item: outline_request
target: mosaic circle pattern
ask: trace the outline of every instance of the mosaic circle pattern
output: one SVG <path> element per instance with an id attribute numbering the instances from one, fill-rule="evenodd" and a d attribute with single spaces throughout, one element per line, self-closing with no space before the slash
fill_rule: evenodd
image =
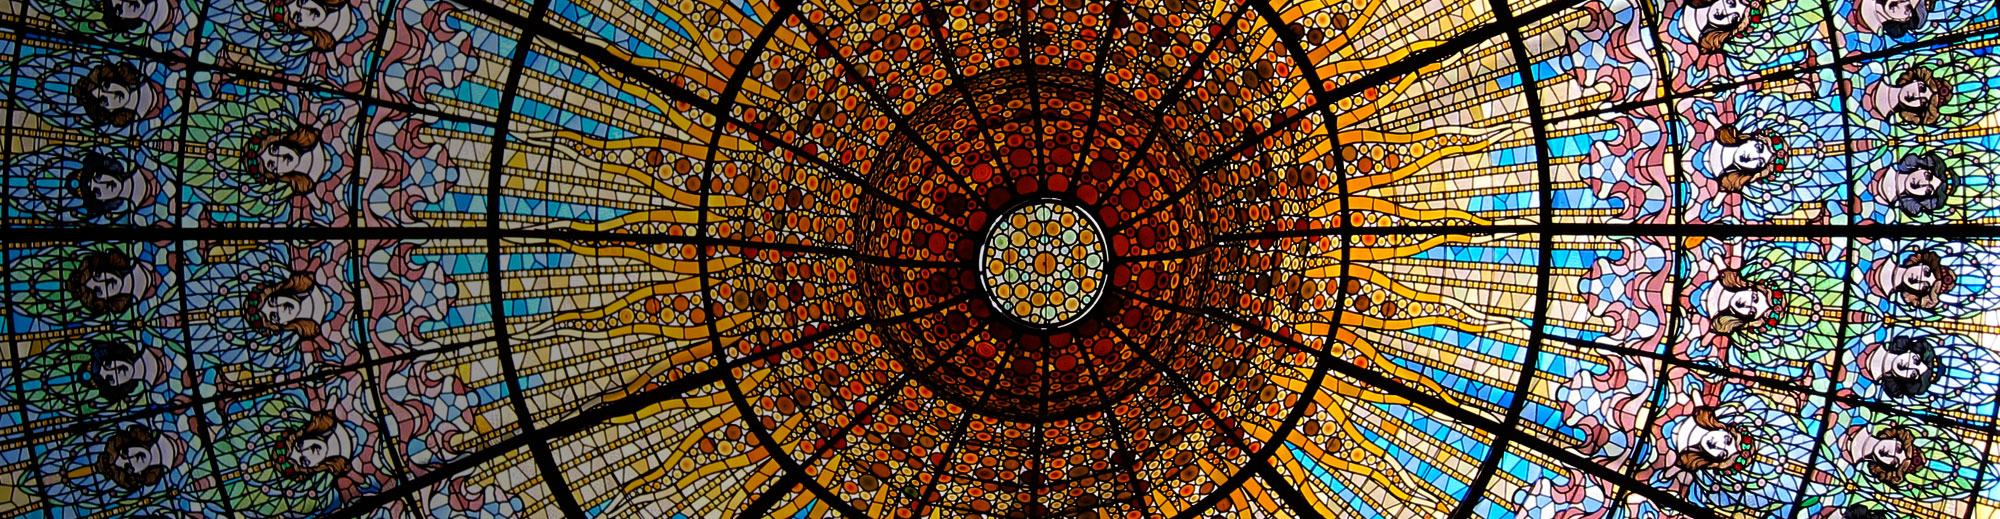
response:
<path id="1" fill-rule="evenodd" d="M 999 218 L 987 234 L 978 264 L 982 283 L 993 306 L 1004 314 L 1034 326 L 1057 327 L 1071 323 L 1094 307 L 1102 291 L 1107 254 L 1100 225 L 1076 208 L 1058 202 L 1038 202 L 1021 206 Z"/>
<path id="2" fill-rule="evenodd" d="M 2000 116 L 2000 0 L 1396 0 L 1357 2 L 1018 0 L 883 2 L 584 0 L 10 0 L 0 19 L 0 316 L 0 519 L 58 517 L 244 518 L 585 518 L 1610 519 L 1614 518 L 1985 519 L 2000 501 Z M 1061 208 L 1098 232 L 1066 239 Z"/>
<path id="3" fill-rule="evenodd" d="M 1095 413 L 1148 388 L 1162 389 L 1165 366 L 1192 365 L 1189 335 L 1205 323 L 1180 309 L 1196 307 L 1212 296 L 1205 272 L 1214 267 L 1204 203 L 1209 192 L 1187 168 L 1181 131 L 1167 126 L 1130 92 L 1093 75 L 1057 69 L 1013 68 L 967 78 L 915 108 L 910 121 L 919 131 L 894 135 L 868 163 L 868 182 L 894 195 L 895 200 L 859 199 L 854 249 L 869 258 L 859 268 L 868 329 L 929 393 L 985 416 L 1028 423 L 1043 423 Z"/>

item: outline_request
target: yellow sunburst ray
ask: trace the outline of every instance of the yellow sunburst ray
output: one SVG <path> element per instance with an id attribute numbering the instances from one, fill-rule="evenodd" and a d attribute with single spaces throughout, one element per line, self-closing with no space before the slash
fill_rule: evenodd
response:
<path id="1" fill-rule="evenodd" d="M 1301 164 L 1308 163 L 1324 162 L 1326 157 L 1335 152 L 1337 143 L 1331 138 L 1318 138 L 1312 140 L 1312 145 L 1299 150 L 1296 162 Z"/>
<path id="2" fill-rule="evenodd" d="M 1367 402 L 1391 405 L 1409 405 L 1407 399 L 1388 394 L 1376 388 L 1357 385 L 1338 377 L 1324 380 L 1321 388 L 1327 390 L 1318 392 L 1314 398 L 1318 399 L 1328 395 L 1338 395 L 1360 399 Z M 1295 392 L 1304 392 L 1308 387 L 1303 377 L 1293 377 L 1281 375 L 1273 375 L 1273 380 Z"/>
<path id="3" fill-rule="evenodd" d="M 746 78 L 741 85 L 741 91 L 738 95 L 740 100 L 745 96 L 753 96 L 765 99 L 776 100 L 781 99 L 781 93 L 773 89 L 762 80 L 750 78 Z M 742 101 L 746 104 L 752 104 L 748 101 Z"/>
<path id="4" fill-rule="evenodd" d="M 690 260 L 669 258 L 655 254 L 639 248 L 624 246 L 613 246 L 595 247 L 578 244 L 565 240 L 550 240 L 545 243 L 570 251 L 576 254 L 587 256 L 631 259 L 643 262 L 659 270 L 677 274 L 694 275 L 702 273 L 703 264 Z M 729 270 L 745 260 L 734 257 L 722 257 L 709 259 L 706 264 L 707 271 L 714 272 Z"/>
<path id="5" fill-rule="evenodd" d="M 883 484 L 878 487 L 873 496 L 868 499 L 868 506 L 866 515 L 869 517 L 883 517 L 887 516 L 886 512 L 883 508 L 885 504 L 890 502 L 889 497 L 895 490 L 890 484 Z M 823 477 L 836 477 L 836 474 L 824 474 Z M 931 507 L 935 510 L 939 507 Z"/>
<path id="6" fill-rule="evenodd" d="M 675 508 L 670 509 L 684 509 L 686 504 L 679 500 L 690 496 L 674 493 L 651 493 L 634 495 L 627 493 L 634 505 L 651 505 L 659 503 L 667 503 Z M 710 504 L 723 509 L 736 509 L 741 507 L 749 501 L 751 495 L 747 493 L 729 493 L 717 497 Z M 761 470 L 755 480 L 761 482 L 773 479 L 772 475 L 766 474 Z M 759 463 L 755 469 L 763 469 L 773 464 Z"/>
<path id="7" fill-rule="evenodd" d="M 1312 96 L 1313 86 L 1310 81 L 1300 81 L 1294 83 L 1281 102 L 1280 106 L 1297 106 L 1307 104 L 1306 100 Z"/>
<path id="8" fill-rule="evenodd" d="M 559 329 L 553 332 L 558 336 L 583 339 L 606 339 L 629 335 L 645 335 L 684 340 L 696 340 L 709 338 L 709 326 L 700 323 L 683 326 L 664 325 L 648 323 L 636 323 L 599 330 Z M 751 312 L 741 312 L 717 319 L 716 329 L 728 329 L 755 317 Z"/>
<path id="9" fill-rule="evenodd" d="M 1387 331 L 1405 331 L 1431 326 L 1440 326 L 1469 333 L 1485 333 L 1511 327 L 1499 324 L 1479 324 L 1448 316 L 1423 316 L 1408 318 L 1387 319 L 1357 314 L 1353 312 L 1346 312 L 1339 316 L 1339 326 L 1362 326 Z"/>
<path id="10" fill-rule="evenodd" d="M 1260 508 L 1264 510 L 1277 510 L 1281 509 L 1279 504 L 1261 484 L 1256 484 L 1254 479 L 1241 487 L 1245 498 L 1255 503 L 1257 507 L 1251 507 L 1248 503 L 1238 504 L 1235 508 L 1240 517 L 1246 515 L 1249 510 Z"/>
<path id="11" fill-rule="evenodd" d="M 1436 303 L 1465 308 L 1465 303 L 1444 295 L 1420 292 L 1411 288 L 1390 276 L 1365 265 L 1349 265 L 1349 276 L 1375 284 L 1389 290 L 1392 294 L 1407 299 L 1427 303 Z M 1469 309 L 1465 309 L 1468 313 L 1472 313 Z"/>
<path id="12" fill-rule="evenodd" d="M 685 139 L 663 136 L 630 137 L 615 139 L 601 139 L 566 130 L 532 133 L 530 137 L 551 137 L 575 141 L 587 147 L 603 150 L 618 151 L 638 149 L 658 149 L 677 154 L 693 160 L 699 160 L 699 156 L 706 154 L 708 146 L 701 143 L 707 139 Z M 722 135 L 717 143 L 719 147 L 732 151 L 754 151 L 758 149 L 757 143 L 732 135 Z"/>
<path id="13" fill-rule="evenodd" d="M 1336 61 L 1318 67 L 1319 77 L 1330 78 L 1344 74 L 1364 72 L 1380 69 L 1390 64 L 1400 62 L 1411 54 L 1438 46 L 1440 42 L 1425 39 L 1394 50 L 1383 56 Z M 1329 57 L 1339 48 L 1331 44 L 1308 50 L 1308 57 L 1316 63 Z M 1345 38 L 1345 36 L 1336 36 L 1336 38 Z"/>
<path id="14" fill-rule="evenodd" d="M 854 3 L 848 0 L 830 0 L 831 4 L 826 3 L 827 0 L 822 0 L 816 3 L 827 8 L 824 12 L 850 12 L 856 10 Z M 815 23 L 825 23 L 825 20 L 811 20 Z"/>
<path id="15" fill-rule="evenodd" d="M 1389 172 L 1368 175 L 1344 181 L 1349 193 L 1356 193 L 1376 187 L 1396 182 L 1408 177 L 1449 156 L 1479 152 L 1491 147 L 1492 143 L 1487 141 L 1474 141 L 1464 144 L 1443 146 L 1429 151 L 1423 155 Z"/>
<path id="16" fill-rule="evenodd" d="M 1455 138 L 1463 140 L 1469 140 L 1481 138 L 1503 138 L 1510 135 L 1530 130 L 1528 125 L 1521 123 L 1503 123 L 1490 126 L 1466 126 L 1454 125 L 1440 126 L 1412 132 L 1395 132 L 1367 129 L 1343 130 L 1337 134 L 1342 142 L 1392 144 L 1411 144 L 1439 138 Z"/>
<path id="17" fill-rule="evenodd" d="M 1338 131 L 1337 136 L 1342 142 L 1357 143 L 1406 144 L 1418 142 L 1435 138 L 1441 133 L 1439 129 L 1434 128 L 1409 132 L 1391 132 L 1368 129 L 1354 129 Z"/>
<path id="18" fill-rule="evenodd" d="M 1380 395 L 1379 389 L 1363 388 L 1336 379 L 1328 382 L 1333 384 L 1332 391 L 1317 392 L 1314 396 L 1314 403 L 1326 413 L 1329 419 L 1324 422 L 1340 427 L 1343 434 L 1354 447 L 1378 459 L 1388 459 L 1387 451 L 1375 443 L 1349 419 L 1346 410 L 1347 402 L 1339 401 L 1338 397 L 1358 398 L 1366 402 L 1396 405 L 1409 405 L 1407 401 L 1399 398 L 1387 397 L 1379 401 L 1368 397 L 1372 395 Z M 1322 451 L 1317 444 L 1294 430 L 1287 443 L 1308 450 L 1315 460 L 1352 472 L 1368 474 L 1370 478 L 1393 489 L 1401 487 L 1394 482 L 1381 480 L 1382 475 L 1364 467 L 1350 467 L 1344 458 L 1337 459 L 1335 463 L 1326 463 L 1325 460 L 1336 460 Z M 1283 384 L 1302 387 L 1306 385 L 1303 380 L 1286 377 L 1276 377 L 1281 379 Z M 1406 500 L 1414 500 L 1413 496 L 1404 493 L 1398 495 Z M 1356 468 L 1364 469 L 1365 471 L 1352 470 Z M 1300 474 L 1308 473 L 1301 469 Z"/>
<path id="19" fill-rule="evenodd" d="M 1360 30 L 1371 26 L 1381 7 L 1386 3 L 1382 0 L 1368 0 L 1351 19 L 1346 28 L 1341 30 L 1320 47 L 1335 50 L 1345 48 L 1355 39 L 1361 36 Z M 1335 9 L 1336 3 L 1331 1 L 1317 0 L 1309 0 L 1294 5 L 1280 14 L 1280 18 L 1287 24 L 1302 20 L 1312 13 Z"/>
<path id="20" fill-rule="evenodd" d="M 692 429 L 676 427 L 675 431 L 683 434 L 672 449 L 661 449 L 671 454 L 657 465 L 623 486 L 623 490 L 628 494 L 669 477 L 669 471 L 684 471 L 679 467 L 686 456 L 697 451 L 693 447 L 701 440 L 730 425 L 740 423 L 742 416 L 729 393 L 717 392 L 667 400 L 647 406 L 632 414 L 611 418 L 610 423 L 625 424 L 638 423 L 670 411 L 688 409 L 719 409 Z M 765 446 L 753 446 L 740 453 L 716 462 L 694 468 L 675 481 L 678 487 L 687 488 L 693 480 L 760 462 L 768 456 Z M 740 387 L 756 387 L 768 378 L 768 372 L 760 371 L 746 375 L 740 383 Z M 799 417 L 795 417 L 787 422 L 795 423 Z M 758 475 L 753 473 L 749 479 L 754 480 Z M 640 457 L 638 463 L 644 463 L 645 457 Z"/>
<path id="21" fill-rule="evenodd" d="M 669 411 L 683 409 L 702 409 L 729 406 L 733 403 L 727 393 L 718 392 L 667 400 L 646 406 L 631 414 L 612 418 L 607 422 L 617 424 L 627 424 L 636 423 L 644 419 Z M 725 408 L 725 413 L 734 413 L 733 408 Z M 615 401 L 619 399 L 608 399 L 607 402 Z"/>
<path id="22" fill-rule="evenodd" d="M 541 322 L 527 330 L 524 334 L 531 337 L 539 334 L 562 323 L 579 320 L 597 320 L 618 312 L 649 298 L 662 295 L 685 294 L 692 294 L 700 290 L 702 286 L 701 279 L 691 277 L 672 282 L 651 285 L 628 293 L 617 300 L 593 310 L 564 312 Z"/>
<path id="23" fill-rule="evenodd" d="M 1370 368 L 1380 370 L 1397 379 L 1412 382 L 1431 391 L 1435 395 L 1449 403 L 1458 404 L 1457 399 L 1435 381 L 1399 364 L 1390 361 L 1368 341 L 1347 330 L 1328 327 L 1329 332 L 1317 335 L 1328 336 L 1352 349 L 1359 359 L 1365 360 Z M 1326 381 L 1334 388 L 1334 393 L 1370 402 L 1394 405 L 1411 405 L 1407 399 L 1390 394 L 1378 388 L 1357 386 L 1338 378 Z M 1307 323 L 1300 326 L 1301 331 L 1324 326 L 1324 323 Z M 1295 391 L 1304 391 L 1303 380 L 1296 380 L 1297 387 L 1291 387 Z"/>
<path id="24" fill-rule="evenodd" d="M 698 210 L 676 209 L 662 209 L 630 213 L 608 220 L 598 222 L 566 221 L 553 222 L 536 227 L 539 228 L 550 228 L 561 227 L 576 231 L 591 232 L 603 232 L 615 230 L 630 225 L 650 223 L 675 224 L 686 225 L 700 223 L 703 212 Z"/>
<path id="25" fill-rule="evenodd" d="M 662 71 L 685 78 L 690 83 L 702 85 L 712 92 L 720 92 L 726 89 L 728 76 L 735 74 L 736 64 L 728 59 L 727 45 L 718 45 L 702 29 L 721 25 L 703 22 L 697 23 L 687 18 L 683 12 L 675 10 L 663 10 L 659 12 L 676 24 L 688 29 L 688 36 L 684 37 L 677 33 L 669 33 L 671 41 L 657 47 L 670 49 L 677 48 L 691 50 L 693 55 L 679 59 L 671 57 L 665 58 L 640 57 L 622 46 L 611 44 L 596 36 L 591 39 L 605 43 L 601 47 L 622 61 L 641 67 Z M 762 26 L 732 6 L 704 0 L 708 4 L 726 17 L 736 27 L 740 27 L 747 34 L 758 32 Z"/>
<path id="26" fill-rule="evenodd" d="M 1392 495 L 1404 501 L 1435 507 L 1440 500 L 1415 495 L 1409 490 L 1421 487 L 1405 480 L 1401 473 L 1380 471 L 1362 463 L 1353 462 L 1343 457 L 1331 455 L 1315 441 L 1295 431 L 1288 443 L 1329 471 L 1344 472 L 1360 476 L 1379 485 Z M 1311 474 L 1296 457 L 1280 460 L 1295 470 L 1294 474 L 1307 475 Z M 1331 508 L 1322 500 L 1315 499 L 1314 506 L 1319 506 L 1323 512 L 1333 514 L 1337 509 Z M 1352 438 L 1362 438 L 1358 429 L 1347 432 Z M 1373 453 L 1378 460 L 1386 459 L 1386 453 Z M 1343 429 L 1351 429 L 1349 421 L 1342 419 Z M 1365 445 L 1369 442 L 1355 442 Z"/>
<path id="27" fill-rule="evenodd" d="M 829 455 L 822 457 L 822 464 L 813 479 L 821 486 L 830 489 L 838 489 L 840 483 L 839 479 L 845 476 L 847 472 L 844 468 L 846 464 L 846 457 L 841 455 L 838 451 L 830 451 Z"/>
<path id="28" fill-rule="evenodd" d="M 678 41 L 665 43 L 682 43 L 677 46 L 671 45 L 659 46 L 666 49 L 679 48 L 693 49 L 698 55 L 711 60 L 719 54 L 712 43 L 701 38 L 705 35 L 698 29 L 709 25 L 693 23 L 686 16 L 687 12 L 677 9 L 659 9 L 658 14 L 665 17 L 673 23 L 687 30 L 688 36 L 682 36 L 671 31 L 659 31 Z M 610 44 L 601 46 L 607 51 L 623 61 L 648 68 L 663 69 L 670 65 L 680 65 L 680 62 L 668 59 L 650 58 L 640 58 L 620 45 Z M 603 18 L 614 19 L 612 13 L 593 12 Z M 592 36 L 592 39 L 602 41 L 602 38 Z"/>
<path id="29" fill-rule="evenodd" d="M 1477 225 L 1492 225 L 1493 221 L 1460 209 L 1414 209 L 1381 198 L 1358 196 L 1349 196 L 1345 203 L 1346 209 L 1353 211 L 1369 211 L 1390 214 L 1411 221 L 1429 222 L 1458 219 Z M 1323 218 L 1332 216 L 1340 211 L 1342 203 L 1337 199 L 1323 203 L 1309 211 L 1308 216 L 1312 218 Z"/>
<path id="30" fill-rule="evenodd" d="M 681 478 L 677 481 L 679 488 L 692 488 L 695 481 L 699 479 L 723 472 L 739 470 L 768 459 L 769 455 L 766 448 L 760 447 L 751 449 L 741 454 L 723 459 L 700 467 Z M 762 473 L 752 470 L 742 483 L 742 488 L 760 488 L 768 483 Z"/>
<path id="31" fill-rule="evenodd" d="M 819 498 L 811 492 L 800 492 L 792 494 L 792 498 L 778 505 L 773 510 L 769 517 L 795 518 L 807 513 L 811 504 Z M 791 489 L 782 489 L 773 487 L 767 491 L 776 492 L 789 492 Z M 819 510 L 823 511 L 831 507 L 821 506 Z"/>
<path id="32" fill-rule="evenodd" d="M 1367 359 L 1375 369 L 1383 370 L 1392 376 L 1404 380 L 1413 381 L 1449 404 L 1459 405 L 1458 400 L 1432 377 L 1427 377 L 1401 365 L 1390 361 L 1372 343 L 1349 330 L 1343 329 L 1332 335 L 1334 339 L 1348 345 L 1362 358 Z M 1392 397 L 1401 401 L 1400 405 L 1408 405 L 1408 401 L 1400 397 Z M 1365 399 L 1367 395 L 1359 395 Z"/>
<path id="33" fill-rule="evenodd" d="M 554 152 L 586 169 L 595 169 L 625 177 L 643 185 L 655 193 L 687 208 L 700 207 L 703 203 L 703 195 L 688 192 L 662 181 L 662 175 L 625 164 L 606 162 L 573 147 L 565 146 L 553 146 Z M 578 146 L 600 151 L 619 151 L 641 149 L 659 150 L 698 162 L 702 160 L 689 153 L 706 154 L 706 147 L 674 139 L 654 137 L 601 140 L 568 131 L 530 133 L 527 138 L 544 142 L 572 141 Z M 738 197 L 707 194 L 707 204 L 713 207 L 728 207 L 748 204 L 747 200 Z"/>
<path id="34" fill-rule="evenodd" d="M 1350 248 L 1347 252 L 1347 259 L 1352 262 L 1360 262 L 1379 261 L 1412 257 L 1430 249 L 1447 244 L 1474 244 L 1474 237 L 1466 235 L 1439 235 L 1426 238 L 1414 244 L 1389 247 L 1358 246 Z"/>
<path id="35" fill-rule="evenodd" d="M 1394 85 L 1387 89 L 1375 89 L 1377 96 L 1360 107 L 1353 110 L 1336 115 L 1332 127 L 1339 128 L 1351 127 L 1374 116 L 1404 94 L 1417 83 L 1417 76 L 1442 70 L 1442 65 L 1435 63 L 1421 67 L 1416 72 L 1398 77 Z"/>
<path id="36" fill-rule="evenodd" d="M 724 397 L 721 402 L 711 404 L 725 406 L 719 412 L 691 428 L 674 430 L 681 435 L 670 449 L 660 449 L 670 454 L 659 463 L 624 485 L 623 490 L 627 493 L 633 493 L 638 489 L 667 477 L 669 471 L 680 472 L 679 465 L 691 452 L 698 452 L 694 447 L 708 435 L 740 419 L 741 415 Z M 638 420 L 624 420 L 613 423 L 632 423 Z M 645 463 L 643 457 L 635 463 Z M 656 404 L 647 408 L 649 410 L 660 405 Z"/>
<path id="37" fill-rule="evenodd" d="M 583 70 L 596 76 L 613 88 L 642 100 L 666 116 L 673 127 L 697 142 L 707 141 L 712 138 L 712 132 L 703 124 L 689 117 L 674 106 L 674 102 L 665 98 L 650 88 L 624 80 L 619 75 L 605 71 L 602 65 L 588 59 L 579 58 L 574 65 Z"/>
<path id="38" fill-rule="evenodd" d="M 1478 235 L 1446 234 L 1428 237 L 1414 244 L 1384 247 L 1364 246 L 1351 247 L 1347 254 L 1347 260 L 1355 262 L 1370 262 L 1413 257 L 1438 246 L 1449 245 L 1480 245 L 1509 238 L 1509 236 L 1497 235 Z"/>
<path id="39" fill-rule="evenodd" d="M 698 371 L 701 367 L 698 361 L 711 357 L 717 349 L 716 341 L 702 341 L 690 344 L 689 348 L 671 355 L 648 366 L 644 370 L 627 372 L 627 379 L 625 384 L 594 397 L 585 407 L 624 399 L 645 390 L 648 386 L 670 370 L 676 368 L 687 368 L 691 371 Z M 631 416 L 642 417 L 668 409 L 650 406 L 644 410 Z M 725 338 L 723 348 L 725 350 L 732 339 Z"/>
<path id="40" fill-rule="evenodd" d="M 761 24 L 724 0 L 695 0 L 696 2 L 714 9 L 725 17 L 734 26 L 753 34 L 761 28 Z M 659 9 L 658 14 L 666 17 L 675 24 L 685 29 L 690 36 L 698 38 L 705 36 L 700 29 L 717 25 L 691 20 L 684 14 L 693 10 L 687 9 Z M 696 48 L 698 53 L 711 61 L 723 56 L 723 52 L 712 43 L 704 39 L 700 41 L 688 41 L 690 47 Z M 647 64 L 655 59 L 637 58 L 619 46 L 613 45 L 605 48 L 626 61 L 653 68 L 658 68 Z"/>

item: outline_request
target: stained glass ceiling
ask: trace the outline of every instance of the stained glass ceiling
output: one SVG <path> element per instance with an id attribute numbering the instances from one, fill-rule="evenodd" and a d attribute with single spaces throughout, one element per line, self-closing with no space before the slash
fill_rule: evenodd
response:
<path id="1" fill-rule="evenodd" d="M 1973 519 L 1995 514 L 2000 252 L 1994 0 L 885 1 L 589 0 L 19 0 L 0 5 L 5 312 L 0 368 L 0 518 L 111 517 L 369 518 L 548 517 L 1632 518 Z"/>

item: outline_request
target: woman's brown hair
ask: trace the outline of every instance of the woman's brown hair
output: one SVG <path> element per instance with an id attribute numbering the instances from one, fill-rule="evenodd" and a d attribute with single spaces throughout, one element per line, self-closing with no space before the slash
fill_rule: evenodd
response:
<path id="1" fill-rule="evenodd" d="M 134 65 L 123 63 L 105 63 L 92 68 L 90 72 L 77 82 L 73 91 L 78 104 L 82 107 L 87 118 L 99 125 L 112 126 L 126 126 L 137 120 L 139 114 L 134 110 L 108 107 L 101 104 L 94 94 L 96 90 L 108 85 L 122 85 L 134 91 L 138 90 L 144 79 Z"/>
<path id="2" fill-rule="evenodd" d="M 1738 331 L 1764 326 L 1766 321 L 1755 316 L 1740 316 L 1724 312 L 1718 312 L 1711 320 L 1711 331 L 1721 335 L 1727 335 Z M 1764 289 L 1743 278 L 1741 274 L 1734 270 L 1723 270 L 1719 276 L 1718 283 L 1724 289 L 1732 291 L 1760 291 Z M 1773 299 L 1773 307 L 1775 313 L 1776 297 L 1774 294 Z"/>
<path id="3" fill-rule="evenodd" d="M 304 426 L 285 437 L 285 449 L 295 449 L 305 441 L 329 435 L 340 424 L 331 417 L 323 413 L 314 413 Z M 343 455 L 329 455 L 316 465 L 303 467 L 293 466 L 286 470 L 287 475 L 297 478 L 302 478 L 314 472 L 321 472 L 334 475 L 344 474 L 349 468 L 349 460 Z"/>
<path id="4" fill-rule="evenodd" d="M 1921 82 L 1927 85 L 1932 91 L 1929 101 L 1920 108 L 1907 107 L 1898 102 L 1894 110 L 1893 116 L 1906 123 L 1927 125 L 1937 123 L 1941 118 L 1941 107 L 1950 100 L 1951 86 L 1928 69 L 1917 67 L 1904 72 L 1890 85 L 1899 88 Z"/>
<path id="5" fill-rule="evenodd" d="M 159 438 L 157 433 L 142 425 L 133 425 L 110 436 L 92 469 L 105 477 L 121 488 L 128 490 L 138 490 L 158 483 L 165 475 L 165 467 L 156 466 L 147 467 L 137 473 L 129 472 L 117 466 L 116 461 L 127 451 L 133 449 L 149 449 Z"/>
<path id="6" fill-rule="evenodd" d="M 133 261 L 122 253 L 115 251 L 103 251 L 87 254 L 65 282 L 65 287 L 87 312 L 98 315 L 113 314 L 129 309 L 136 301 L 134 294 L 119 294 L 108 297 L 100 297 L 85 285 L 97 274 L 125 275 L 130 273 L 134 265 Z"/>
<path id="7" fill-rule="evenodd" d="M 284 15 L 280 6 L 276 16 L 277 23 L 282 27 L 293 33 L 306 36 L 310 40 L 313 51 L 324 52 L 334 50 L 337 43 L 336 37 L 324 29 L 297 26 L 289 17 Z M 300 0 L 300 2 L 310 2 L 317 3 L 331 10 L 347 8 L 348 0 Z M 281 2 L 277 4 L 281 6 L 291 2 Z"/>
<path id="8" fill-rule="evenodd" d="M 106 32 L 111 33 L 121 33 L 130 32 L 142 28 L 146 21 L 139 18 L 127 18 L 119 16 L 116 8 L 110 0 L 94 0 L 92 6 L 100 16 L 99 23 L 103 24 Z"/>
<path id="9" fill-rule="evenodd" d="M 1898 485 L 1907 477 L 1919 471 L 1928 462 L 1915 444 L 1915 436 L 1908 429 L 1897 427 L 1888 430 L 1882 435 L 1876 437 L 1883 440 L 1897 441 L 1902 447 L 1904 458 L 1900 464 L 1892 465 L 1879 462 L 1871 457 L 1862 461 L 1865 471 L 1883 484 Z"/>
<path id="10" fill-rule="evenodd" d="M 1750 16 L 1746 15 L 1733 24 L 1725 27 L 1702 27 L 1701 32 L 1697 37 L 1696 44 L 1698 49 L 1703 52 L 1712 54 L 1721 53 L 1728 42 L 1749 26 L 1752 21 Z M 1721 0 L 1691 0 L 1687 7 L 1693 9 L 1710 7 Z M 1745 0 L 1751 12 L 1761 11 L 1764 3 L 1760 0 Z"/>
<path id="11" fill-rule="evenodd" d="M 309 126 L 303 126 L 294 130 L 263 135 L 255 140 L 256 146 L 246 151 L 246 162 L 252 165 L 249 169 L 255 177 L 262 180 L 280 182 L 292 188 L 292 196 L 299 196 L 312 192 L 313 180 L 308 174 L 297 172 L 276 173 L 269 170 L 260 162 L 262 149 L 273 146 L 281 146 L 289 148 L 303 156 L 316 150 L 320 143 L 318 130 Z"/>
<path id="12" fill-rule="evenodd" d="M 1905 268 L 1926 268 L 1933 274 L 1934 280 L 1931 288 L 1920 292 L 1905 290 L 1899 286 L 1894 289 L 1907 303 L 1920 308 L 1929 309 L 1935 308 L 1941 304 L 1941 294 L 1949 291 L 1956 287 L 1956 277 L 1949 268 L 1944 266 L 1939 255 L 1930 251 L 1924 251 L 1913 254 L 1898 265 Z"/>
<path id="13" fill-rule="evenodd" d="M 251 320 L 256 327 L 273 332 L 291 331 L 306 339 L 318 337 L 320 333 L 320 326 L 317 321 L 306 318 L 298 318 L 281 324 L 262 320 L 259 310 L 274 297 L 305 297 L 316 287 L 316 282 L 307 274 L 295 273 L 282 282 L 262 287 L 258 290 L 256 304 L 248 310 L 252 316 L 258 316 Z"/>
<path id="14" fill-rule="evenodd" d="M 1776 148 L 1775 143 L 1769 142 L 1767 137 L 1742 132 L 1732 125 L 1725 125 L 1717 130 L 1716 141 L 1723 146 L 1735 147 L 1746 145 L 1754 141 L 1762 142 L 1773 148 L 1773 160 L 1754 170 L 1732 170 L 1721 172 L 1718 181 L 1723 192 L 1739 192 L 1749 184 L 1767 177 L 1773 170 L 1773 163 L 1782 159 L 1783 155 Z"/>
<path id="15" fill-rule="evenodd" d="M 1735 456 L 1716 457 L 1700 449 L 1689 449 L 1679 453 L 1677 457 L 1677 465 L 1689 471 L 1734 468 L 1736 460 Z M 1741 448 L 1747 452 L 1752 440 L 1746 437 L 1742 437 L 1735 427 L 1721 422 L 1715 414 L 1716 408 L 1711 406 L 1697 407 L 1692 417 L 1695 424 L 1705 429 L 1727 431 L 1738 434 L 1743 444 Z"/>

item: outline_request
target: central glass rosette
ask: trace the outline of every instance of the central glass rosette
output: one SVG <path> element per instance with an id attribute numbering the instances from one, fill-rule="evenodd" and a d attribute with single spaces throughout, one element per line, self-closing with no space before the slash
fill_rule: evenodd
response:
<path id="1" fill-rule="evenodd" d="M 1217 296 L 1208 283 L 1212 244 L 1205 201 L 1210 190 L 1182 157 L 1184 128 L 1163 126 L 1156 109 L 1104 78 L 1059 67 L 1021 67 L 966 78 L 929 97 L 908 116 L 911 131 L 895 133 L 864 163 L 868 181 L 851 230 L 861 301 L 870 317 L 867 339 L 879 342 L 930 394 L 985 416 L 1038 424 L 1077 419 L 1164 388 L 1163 369 L 1201 365 L 1188 334 L 1216 328 L 1197 313 Z"/>
<path id="2" fill-rule="evenodd" d="M 1038 201 L 1019 206 L 997 218 L 986 234 L 977 264 L 988 299 L 998 311 L 1031 326 L 1049 328 L 1066 326 L 1089 312 L 1103 293 L 1107 251 L 1101 226 L 1080 208 L 1056 201 Z"/>

